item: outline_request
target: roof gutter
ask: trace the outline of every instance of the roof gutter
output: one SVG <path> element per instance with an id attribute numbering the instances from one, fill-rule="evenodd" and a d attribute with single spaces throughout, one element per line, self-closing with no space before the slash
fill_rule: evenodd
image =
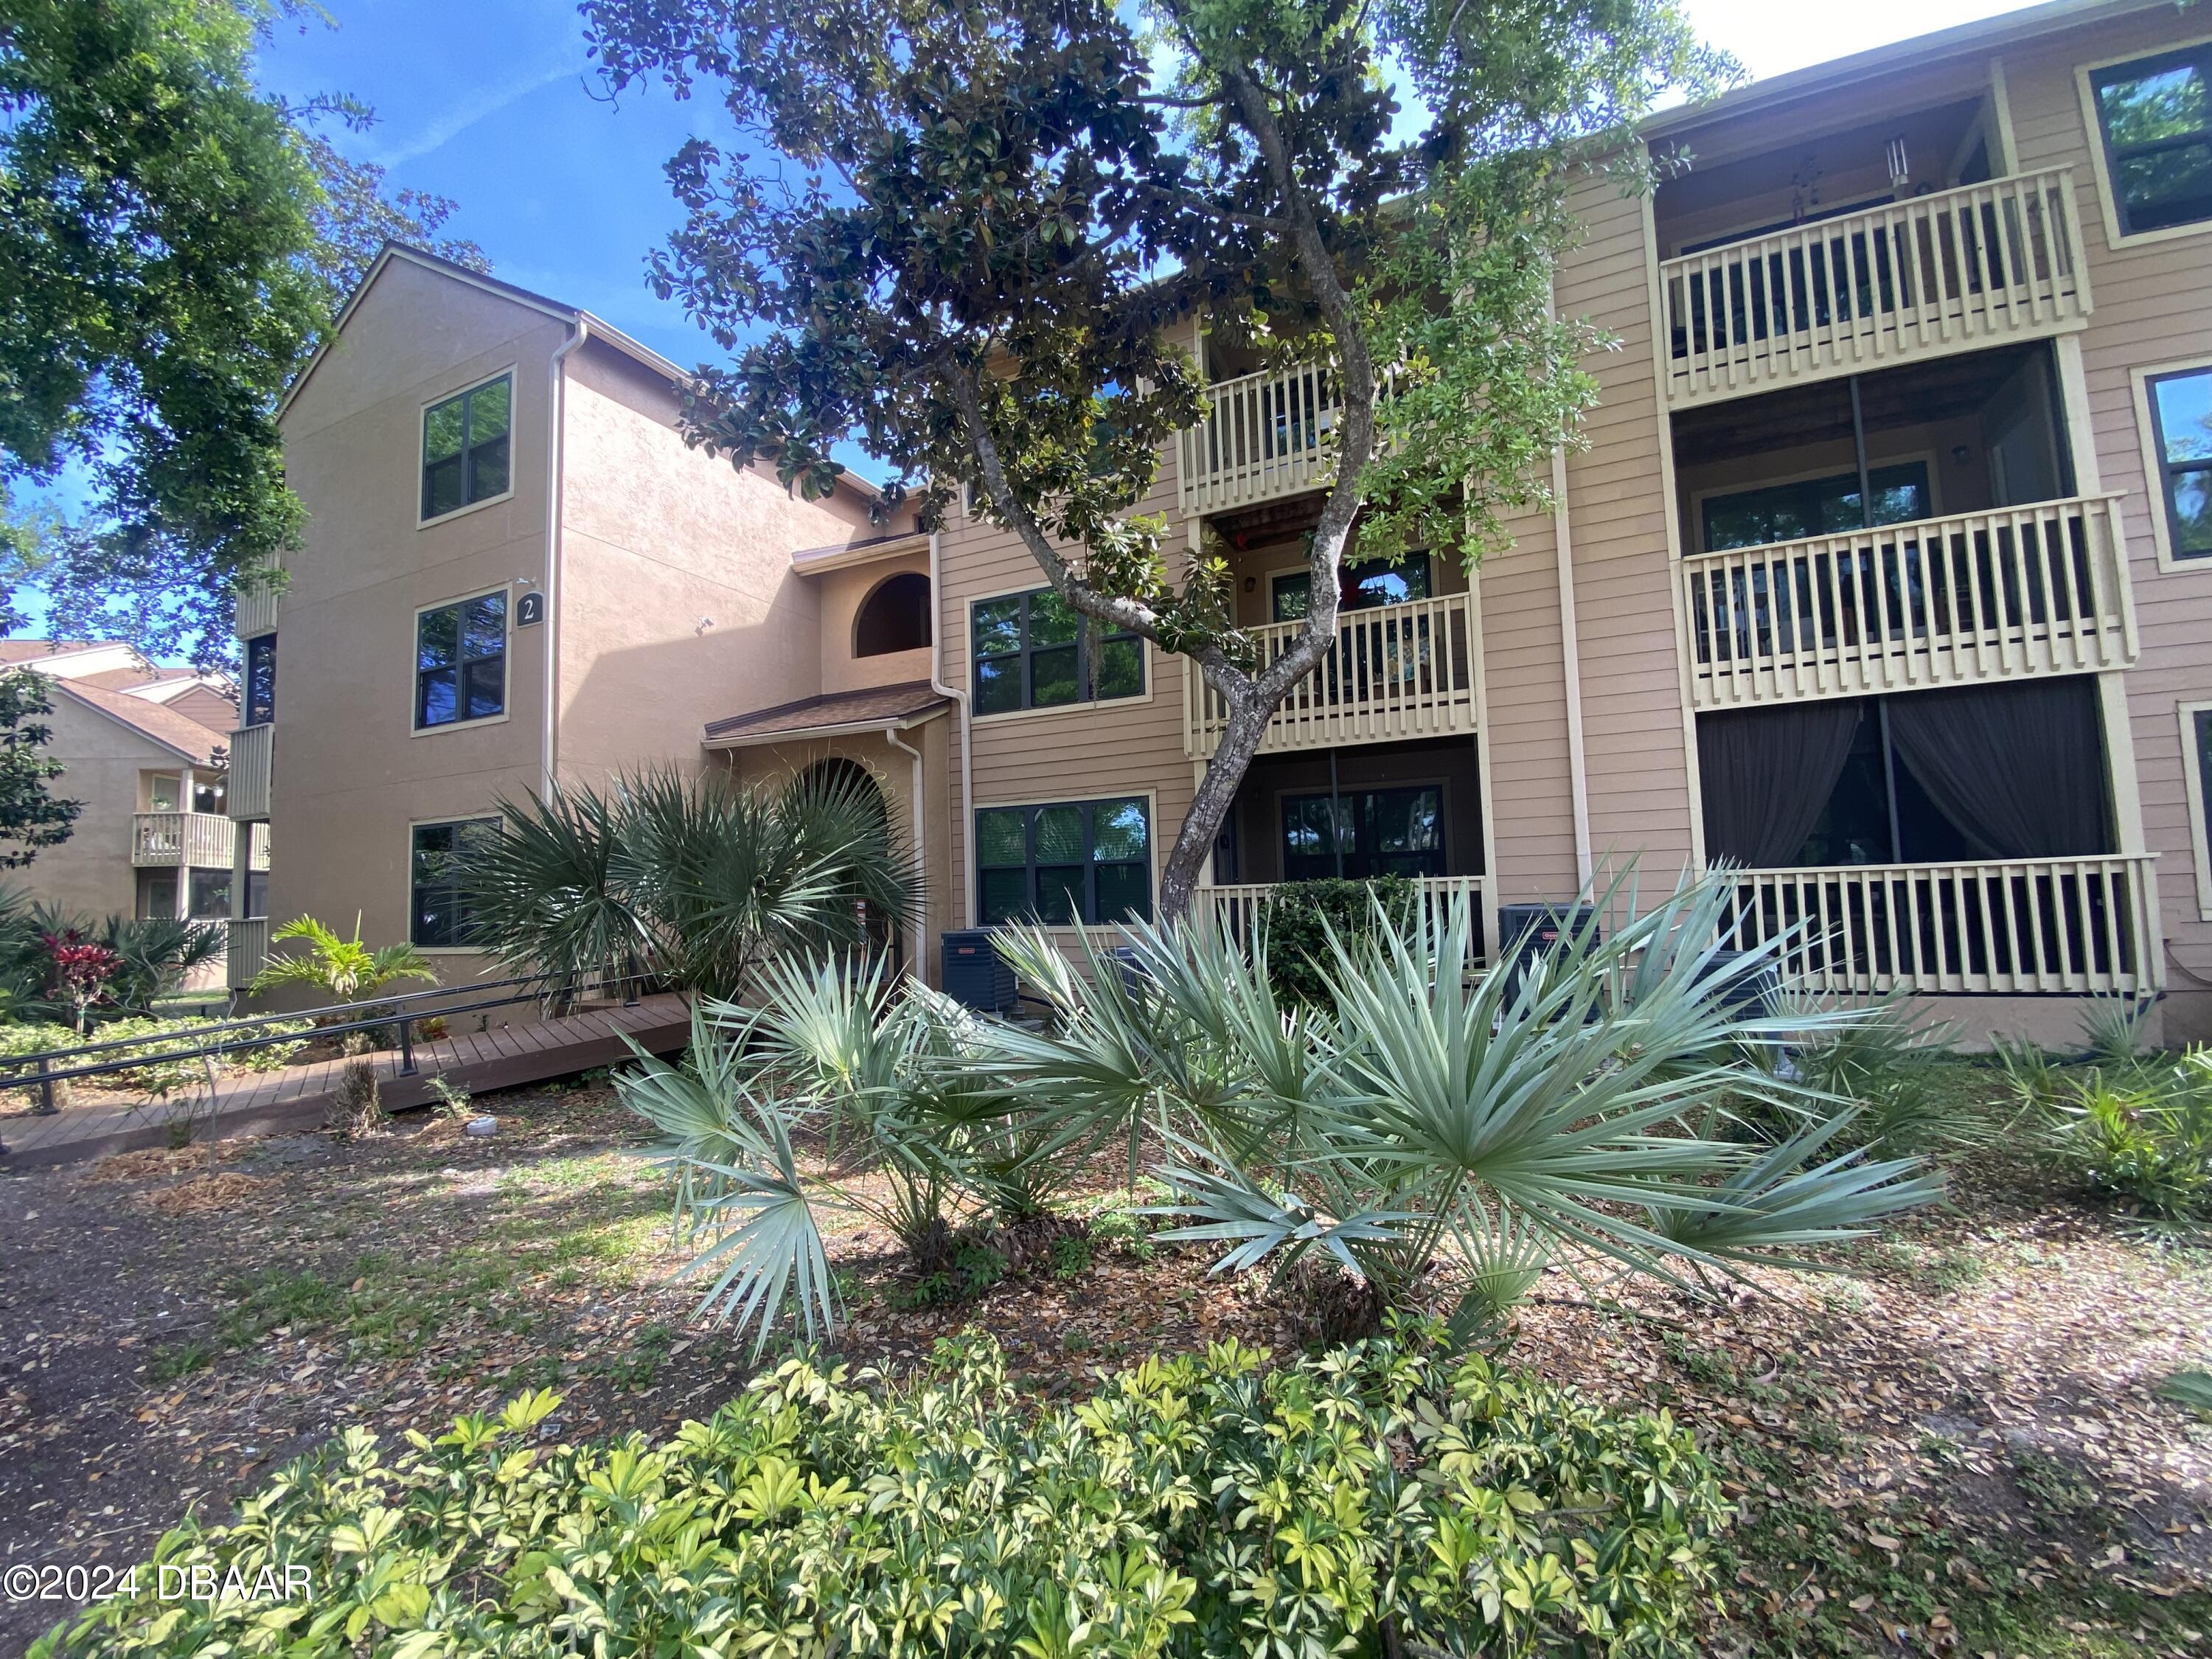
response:
<path id="1" fill-rule="evenodd" d="M 726 751 L 743 748 L 785 744 L 860 734 L 889 734 L 910 730 L 941 715 L 943 709 L 938 707 L 914 715 L 897 716 L 721 737 L 707 737 L 702 743 L 706 750 Z"/>
<path id="2" fill-rule="evenodd" d="M 940 532 L 932 529 L 927 541 L 932 622 L 930 686 L 934 692 L 951 699 L 959 711 L 961 763 L 961 813 L 958 839 L 964 853 L 961 907 L 967 915 L 975 902 L 975 854 L 973 816 L 972 710 L 967 691 L 945 683 L 943 677 L 943 622 L 945 611 L 940 584 Z M 947 924 L 953 922 L 954 914 L 948 908 Z"/>

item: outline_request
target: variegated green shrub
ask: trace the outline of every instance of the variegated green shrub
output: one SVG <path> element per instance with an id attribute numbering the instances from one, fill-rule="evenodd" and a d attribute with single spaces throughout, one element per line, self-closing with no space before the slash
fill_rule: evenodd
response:
<path id="1" fill-rule="evenodd" d="M 672 1441 L 577 1447 L 544 1444 L 544 1394 L 410 1444 L 389 1462 L 365 1430 L 284 1470 L 225 1528 L 185 1523 L 164 1538 L 131 1595 L 101 1603 L 33 1650 L 37 1658 L 137 1653 L 429 1656 L 1004 1656 L 1008 1659 L 1252 1654 L 1296 1659 L 1379 1653 L 1656 1655 L 1694 1651 L 1693 1621 L 1713 1587 L 1706 1541 L 1725 1510 L 1708 1463 L 1667 1416 L 1616 1413 L 1476 1357 L 1447 1358 L 1426 1328 L 1268 1370 L 1252 1351 L 1220 1345 L 1203 1358 L 1154 1358 L 1108 1378 L 1088 1402 L 1040 1408 L 1021 1399 L 988 1340 L 941 1343 L 927 1371 L 904 1385 L 794 1358 Z M 162 1597 L 198 1570 L 215 1599 Z"/>

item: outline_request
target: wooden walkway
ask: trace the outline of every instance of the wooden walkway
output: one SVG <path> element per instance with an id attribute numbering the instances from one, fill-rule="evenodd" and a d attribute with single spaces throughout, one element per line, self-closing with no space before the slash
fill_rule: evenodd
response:
<path id="1" fill-rule="evenodd" d="M 222 1080 L 211 1111 L 204 1095 L 192 1099 L 83 1105 L 49 1115 L 0 1117 L 0 1174 L 97 1158 L 117 1152 L 173 1144 L 175 1127 L 190 1117 L 194 1141 L 317 1127 L 326 1121 L 349 1057 L 295 1066 L 276 1073 L 235 1075 Z M 380 1100 L 388 1111 L 419 1107 L 434 1099 L 430 1079 L 440 1077 L 475 1094 L 559 1077 L 632 1059 L 625 1036 L 653 1054 L 681 1049 L 689 1037 L 689 1008 L 681 995 L 665 994 L 643 998 L 636 1006 L 588 1008 L 560 1020 L 489 1026 L 485 1031 L 415 1044 L 416 1073 L 400 1075 L 401 1056 L 394 1050 L 361 1055 L 378 1069 Z"/>

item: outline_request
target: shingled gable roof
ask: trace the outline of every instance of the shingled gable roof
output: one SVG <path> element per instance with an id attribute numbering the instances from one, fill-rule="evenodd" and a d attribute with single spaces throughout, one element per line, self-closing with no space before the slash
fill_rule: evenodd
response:
<path id="1" fill-rule="evenodd" d="M 858 730 L 902 729 L 931 718 L 950 706 L 950 699 L 932 690 L 927 681 L 915 681 L 875 688 L 818 696 L 711 722 L 705 728 L 705 742 L 708 747 L 733 747 Z"/>
<path id="2" fill-rule="evenodd" d="M 70 698 L 143 736 L 194 765 L 210 766 L 220 764 L 228 746 L 220 741 L 221 734 L 185 714 L 160 703 L 74 681 L 48 676 L 48 684 L 57 694 Z"/>

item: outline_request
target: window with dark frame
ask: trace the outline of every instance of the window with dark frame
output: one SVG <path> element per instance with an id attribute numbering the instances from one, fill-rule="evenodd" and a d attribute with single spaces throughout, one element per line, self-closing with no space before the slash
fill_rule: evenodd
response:
<path id="1" fill-rule="evenodd" d="M 481 837 L 499 833 L 499 820 L 495 817 L 414 825 L 410 835 L 410 941 L 419 948 L 454 948 L 467 945 L 470 916 L 458 881 L 458 860 Z"/>
<path id="2" fill-rule="evenodd" d="M 1340 611 L 1345 613 L 1430 598 L 1432 592 L 1431 566 L 1429 553 L 1415 550 L 1396 562 L 1377 559 L 1348 561 L 1340 564 Z M 1270 618 L 1274 623 L 1301 622 L 1310 612 L 1311 578 L 1310 570 L 1279 574 L 1270 580 Z"/>
<path id="3" fill-rule="evenodd" d="M 2177 559 L 2212 556 L 2212 367 L 2155 376 L 2147 380 L 2150 416 L 2160 465 L 2157 483 L 2162 494 L 2171 555 Z"/>
<path id="4" fill-rule="evenodd" d="M 1867 521 L 1861 505 L 1858 476 L 1855 471 L 1707 496 L 1700 506 L 1705 552 L 1768 544 L 1857 530 Z M 1908 523 L 1931 518 L 1933 510 L 1926 463 L 1915 461 L 1872 467 L 1868 477 L 1875 498 L 1872 521 L 1876 525 Z"/>
<path id="5" fill-rule="evenodd" d="M 1048 926 L 1110 923 L 1127 919 L 1149 920 L 1152 915 L 1150 811 L 1144 798 L 1118 799 L 986 809 L 976 813 L 978 912 L 981 926 L 1034 920 Z"/>
<path id="6" fill-rule="evenodd" d="M 2208 835 L 2212 835 L 2212 710 L 2202 710 L 2193 713 L 2192 720 L 2196 751 L 2194 761 L 2196 766 L 2200 802 L 2208 817 Z"/>
<path id="7" fill-rule="evenodd" d="M 272 633 L 252 637 L 246 644 L 245 726 L 252 726 L 273 723 L 276 690 L 276 635 Z"/>
<path id="8" fill-rule="evenodd" d="M 1283 876 L 1286 882 L 1343 877 L 1355 880 L 1391 876 L 1412 878 L 1438 877 L 1446 873 L 1442 787 L 1435 785 L 1358 789 L 1282 797 Z"/>
<path id="9" fill-rule="evenodd" d="M 189 872 L 188 901 L 190 919 L 199 921 L 227 919 L 231 915 L 232 872 L 226 869 L 195 868 Z"/>
<path id="10" fill-rule="evenodd" d="M 1097 631 L 1093 623 L 1048 589 L 975 602 L 971 611 L 974 713 L 986 714 L 1140 696 L 1145 689 L 1143 641 L 1133 633 Z"/>
<path id="11" fill-rule="evenodd" d="M 421 518 L 426 521 L 507 492 L 511 479 L 512 384 L 510 376 L 503 376 L 431 406 L 425 413 L 423 425 Z"/>
<path id="12" fill-rule="evenodd" d="M 417 614 L 417 684 L 415 703 L 415 723 L 417 730 L 493 717 L 504 713 L 507 595 L 502 592 L 471 598 Z"/>
<path id="13" fill-rule="evenodd" d="M 2120 233 L 2130 235 L 2212 220 L 2212 43 L 2203 43 L 2094 71 L 2092 85 Z"/>

